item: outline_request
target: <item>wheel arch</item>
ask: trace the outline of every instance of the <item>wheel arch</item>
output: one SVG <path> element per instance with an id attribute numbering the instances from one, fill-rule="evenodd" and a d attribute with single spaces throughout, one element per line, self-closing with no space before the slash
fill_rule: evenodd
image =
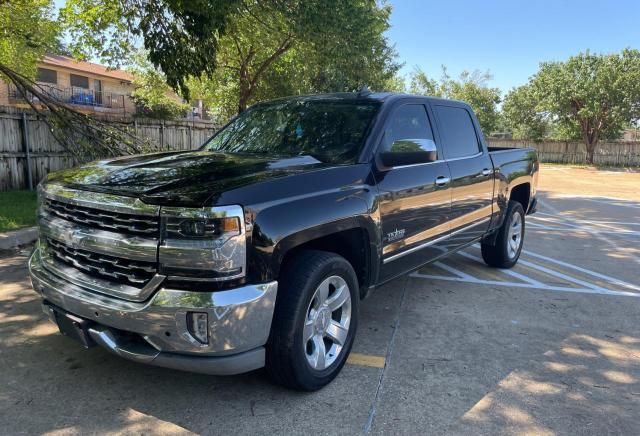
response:
<path id="1" fill-rule="evenodd" d="M 361 298 L 365 295 L 367 290 L 375 281 L 378 271 L 377 251 L 373 242 L 373 236 L 370 229 L 355 217 L 338 222 L 333 222 L 315 227 L 284 238 L 275 246 L 272 259 L 272 270 L 276 279 L 280 275 L 283 265 L 298 253 L 304 250 L 319 250 L 337 254 L 345 258 L 353 267 L 357 277 Z"/>
<path id="2" fill-rule="evenodd" d="M 510 191 L 510 195 L 509 200 L 517 201 L 521 204 L 526 215 L 529 208 L 530 201 L 531 195 L 531 182 L 524 182 L 513 187 Z"/>

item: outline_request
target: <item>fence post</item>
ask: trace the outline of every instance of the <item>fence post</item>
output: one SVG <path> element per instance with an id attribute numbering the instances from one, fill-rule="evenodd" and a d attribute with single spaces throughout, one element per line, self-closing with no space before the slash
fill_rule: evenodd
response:
<path id="1" fill-rule="evenodd" d="M 164 144 L 164 131 L 165 125 L 164 120 L 162 120 L 160 128 L 160 150 L 163 150 Z"/>
<path id="2" fill-rule="evenodd" d="M 22 132 L 22 140 L 25 153 L 25 157 L 29 190 L 33 192 L 33 179 L 30 160 L 30 148 L 28 131 L 27 120 L 27 116 L 26 112 L 22 112 L 22 118 L 21 122 Z"/>

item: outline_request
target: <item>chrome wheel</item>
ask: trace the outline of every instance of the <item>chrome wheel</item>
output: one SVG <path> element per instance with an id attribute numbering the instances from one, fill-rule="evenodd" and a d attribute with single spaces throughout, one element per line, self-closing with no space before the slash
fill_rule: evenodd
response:
<path id="1" fill-rule="evenodd" d="M 308 363 L 314 370 L 323 370 L 330 366 L 341 353 L 348 336 L 351 319 L 351 311 L 352 307 L 350 290 L 345 280 L 339 276 L 331 276 L 320 283 L 313 296 L 307 310 L 303 332 L 303 343 L 305 355 Z"/>
<path id="2" fill-rule="evenodd" d="M 509 225 L 507 243 L 508 241 L 508 248 L 507 246 L 508 254 L 510 259 L 514 259 L 517 255 L 519 251 L 522 242 L 523 234 L 523 221 L 522 217 L 520 213 L 514 213 L 511 218 Z"/>

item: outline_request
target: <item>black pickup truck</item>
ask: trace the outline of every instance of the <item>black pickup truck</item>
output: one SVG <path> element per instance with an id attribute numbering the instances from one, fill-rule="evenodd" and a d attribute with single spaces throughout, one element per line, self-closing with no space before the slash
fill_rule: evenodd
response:
<path id="1" fill-rule="evenodd" d="M 480 241 L 485 262 L 493 267 L 508 268 L 516 263 L 523 247 L 525 214 L 535 212 L 538 160 L 533 149 L 494 149 L 487 147 L 474 112 L 463 102 L 391 93 L 347 93 L 287 98 L 258 104 L 240 114 L 196 151 L 159 153 L 110 159 L 50 174 L 39 186 L 39 241 L 29 263 L 33 287 L 41 295 L 45 312 L 63 333 L 88 347 L 97 344 L 126 359 L 159 366 L 209 374 L 236 374 L 264 367 L 276 381 L 294 389 L 315 390 L 329 383 L 344 365 L 356 334 L 360 301 L 377 286 L 467 246 Z"/>

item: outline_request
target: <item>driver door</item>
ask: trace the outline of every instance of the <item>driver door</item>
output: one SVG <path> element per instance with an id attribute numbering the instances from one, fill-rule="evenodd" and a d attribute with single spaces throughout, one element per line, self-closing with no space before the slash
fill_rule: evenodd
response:
<path id="1" fill-rule="evenodd" d="M 382 236 L 382 255 L 383 263 L 380 273 L 380 281 L 386 281 L 428 262 L 445 253 L 442 244 L 450 232 L 449 223 L 451 208 L 450 170 L 443 158 L 441 148 L 436 143 L 437 153 L 437 160 L 432 162 L 386 168 L 376 173 L 379 196 Z M 394 144 L 402 143 L 402 140 L 412 140 L 416 143 L 426 140 L 434 140 L 432 125 L 425 104 L 402 104 L 391 113 L 385 127 L 384 138 L 378 151 L 394 151 Z"/>

